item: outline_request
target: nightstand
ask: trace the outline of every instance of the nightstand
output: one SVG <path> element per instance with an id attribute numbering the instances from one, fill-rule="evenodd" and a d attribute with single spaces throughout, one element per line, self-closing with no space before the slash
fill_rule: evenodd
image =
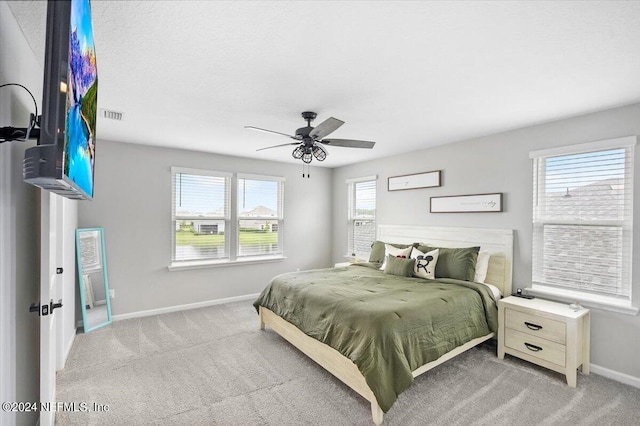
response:
<path id="1" fill-rule="evenodd" d="M 568 385 L 576 388 L 577 376 L 576 370 L 580 367 L 583 374 L 589 374 L 590 352 L 590 313 L 587 308 L 575 311 L 565 304 L 539 299 L 528 299 L 511 296 L 498 301 L 499 318 L 498 343 L 498 357 L 503 360 L 506 353 L 566 375 Z"/>

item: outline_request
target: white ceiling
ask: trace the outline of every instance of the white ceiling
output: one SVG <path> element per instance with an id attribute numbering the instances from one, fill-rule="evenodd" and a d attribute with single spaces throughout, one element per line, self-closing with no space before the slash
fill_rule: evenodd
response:
<path id="1" fill-rule="evenodd" d="M 123 122 L 99 118 L 97 138 L 291 162 L 290 147 L 255 152 L 260 147 L 290 142 L 287 138 L 243 129 L 246 124 L 291 134 L 304 125 L 300 112 L 310 110 L 319 113 L 315 125 L 332 115 L 347 122 L 330 137 L 377 141 L 373 150 L 332 147 L 326 162 L 311 164 L 333 167 L 490 134 L 640 101 L 640 2 L 594 1 L 539 2 L 499 1 L 456 2 L 200 1 L 92 1 L 99 81 L 99 107 L 125 112 Z M 37 57 L 43 62 L 46 9 L 44 2 L 10 2 L 10 7 Z"/>

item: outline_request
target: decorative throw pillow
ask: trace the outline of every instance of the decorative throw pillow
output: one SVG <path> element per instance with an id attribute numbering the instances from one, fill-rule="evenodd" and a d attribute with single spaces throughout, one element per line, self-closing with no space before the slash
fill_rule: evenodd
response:
<path id="1" fill-rule="evenodd" d="M 437 248 L 439 249 L 439 257 L 436 265 L 435 278 L 449 278 L 467 281 L 474 281 L 477 258 L 480 247 L 456 248 L 431 247 L 429 246 L 419 246 L 417 249 L 425 253 L 435 250 Z"/>
<path id="2" fill-rule="evenodd" d="M 402 258 L 396 257 L 392 255 L 388 255 L 385 262 L 385 266 L 384 273 L 387 274 L 408 277 L 412 277 L 414 270 L 414 265 L 416 260 L 408 258 Z"/>
<path id="3" fill-rule="evenodd" d="M 479 251 L 477 259 L 475 273 L 474 282 L 483 283 L 485 281 L 488 269 L 490 257 L 490 254 L 488 250 Z"/>
<path id="4" fill-rule="evenodd" d="M 411 245 L 405 248 L 398 248 L 390 244 L 385 244 L 385 253 L 384 262 L 380 268 L 380 270 L 385 270 L 386 263 L 390 254 L 396 257 L 401 257 L 408 258 L 413 248 Z"/>
<path id="5" fill-rule="evenodd" d="M 384 263 L 386 255 L 385 252 L 385 243 L 381 241 L 375 241 L 371 246 L 371 250 L 369 260 L 370 263 Z M 412 247 L 412 245 L 404 244 L 390 244 L 394 247 L 399 248 L 403 248 Z"/>
<path id="6" fill-rule="evenodd" d="M 439 249 L 433 250 L 427 253 L 424 253 L 415 248 L 414 247 L 410 258 L 415 259 L 414 272 L 414 276 L 422 278 L 431 279 L 435 279 L 435 270 L 439 255 Z"/>

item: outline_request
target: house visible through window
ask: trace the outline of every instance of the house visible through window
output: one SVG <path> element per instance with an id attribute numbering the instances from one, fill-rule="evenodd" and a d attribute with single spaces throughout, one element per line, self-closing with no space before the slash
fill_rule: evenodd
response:
<path id="1" fill-rule="evenodd" d="M 376 235 L 376 182 L 377 176 L 347 180 L 348 192 L 348 248 L 349 254 L 360 259 L 368 259 L 371 248 L 371 244 L 375 241 Z"/>
<path id="2" fill-rule="evenodd" d="M 636 137 L 631 137 L 542 151 L 533 152 L 529 155 L 534 159 L 533 228 L 533 257 L 532 261 L 533 289 L 546 291 L 577 300 L 600 302 L 606 304 L 631 305 L 631 259 L 633 204 L 633 153 Z"/>
<path id="3" fill-rule="evenodd" d="M 282 234 L 284 218 L 283 208 L 284 178 L 264 176 L 237 174 L 188 169 L 174 167 L 171 174 L 172 182 L 172 255 L 170 268 L 224 262 L 255 259 L 259 257 L 283 257 Z M 232 209 L 232 201 L 235 197 L 236 205 Z"/>

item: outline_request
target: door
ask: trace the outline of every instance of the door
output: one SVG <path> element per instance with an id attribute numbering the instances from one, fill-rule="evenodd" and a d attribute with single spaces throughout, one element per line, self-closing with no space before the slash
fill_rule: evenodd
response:
<path id="1" fill-rule="evenodd" d="M 40 319 L 40 402 L 45 407 L 49 404 L 55 403 L 56 346 L 56 335 L 57 329 L 56 318 L 60 309 L 51 310 L 51 301 L 57 302 L 58 278 L 56 271 L 59 253 L 58 246 L 58 239 L 62 234 L 60 216 L 63 200 L 56 195 L 46 191 L 41 191 L 41 268 L 40 291 L 41 314 Z M 40 426 L 52 426 L 55 421 L 55 408 L 40 410 Z"/>

